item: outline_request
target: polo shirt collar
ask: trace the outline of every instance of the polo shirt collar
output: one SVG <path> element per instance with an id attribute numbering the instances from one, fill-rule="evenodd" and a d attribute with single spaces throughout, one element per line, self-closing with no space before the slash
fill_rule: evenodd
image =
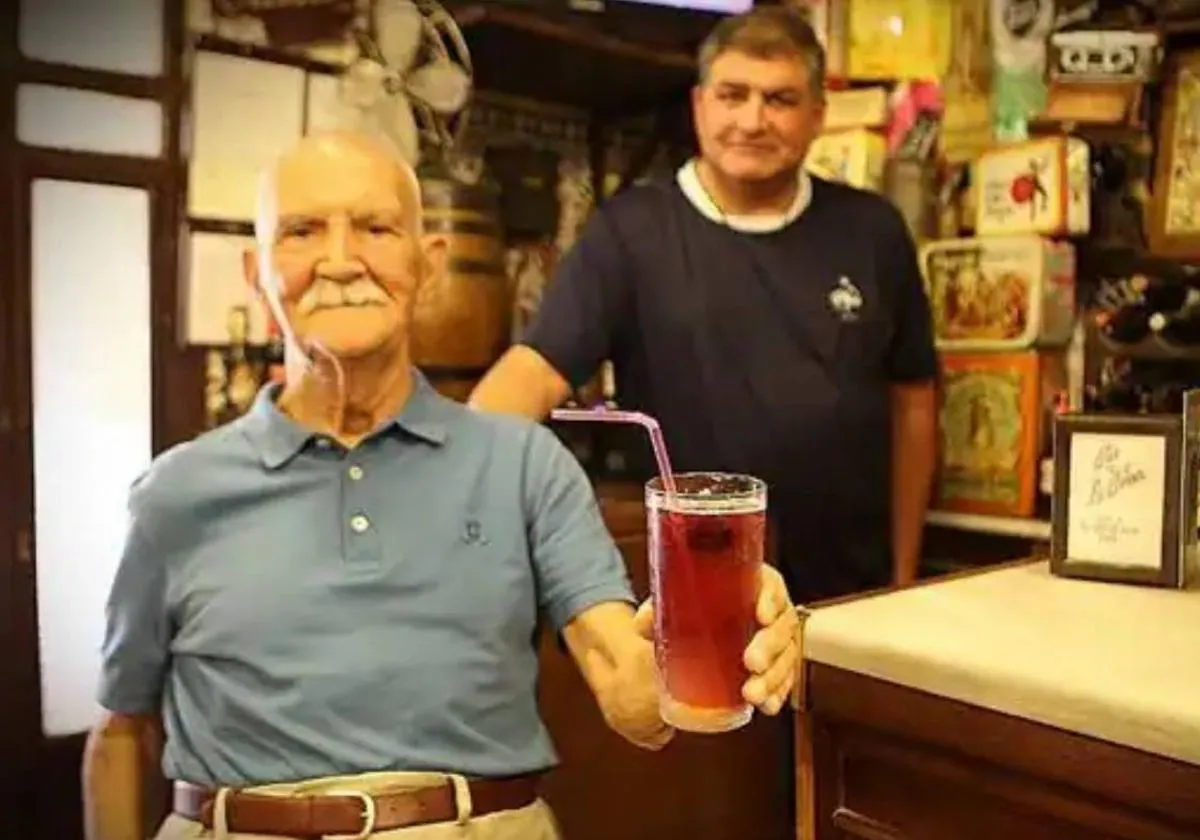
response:
<path id="1" fill-rule="evenodd" d="M 791 206 L 782 214 L 742 216 L 724 214 L 715 203 L 699 179 L 695 159 L 684 164 L 676 173 L 677 185 L 692 205 L 703 215 L 712 221 L 738 231 L 748 233 L 771 233 L 782 229 L 793 222 L 807 209 L 812 197 L 811 178 L 803 168 L 798 170 L 798 190 Z"/>
<path id="2" fill-rule="evenodd" d="M 243 418 L 245 432 L 251 443 L 257 450 L 264 465 L 270 469 L 277 469 L 295 457 L 309 442 L 318 437 L 317 433 L 299 424 L 280 410 L 276 403 L 283 386 L 278 383 L 269 383 L 261 388 L 252 407 Z M 443 444 L 447 436 L 447 416 L 443 399 L 419 371 L 413 370 L 413 391 L 398 413 L 374 432 L 372 436 L 395 429 L 435 446 Z"/>

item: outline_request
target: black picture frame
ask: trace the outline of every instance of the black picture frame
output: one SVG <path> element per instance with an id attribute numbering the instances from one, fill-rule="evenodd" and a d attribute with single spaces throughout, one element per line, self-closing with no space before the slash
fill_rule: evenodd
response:
<path id="1" fill-rule="evenodd" d="M 1192 483 L 1186 480 L 1184 418 L 1180 415 L 1125 415 L 1067 414 L 1054 419 L 1054 493 L 1052 498 L 1050 564 L 1052 573 L 1062 577 L 1173 588 L 1185 586 L 1185 541 L 1181 539 L 1181 529 L 1195 518 L 1185 513 L 1182 502 Z M 1116 437 L 1149 435 L 1162 437 L 1165 442 L 1162 496 L 1164 508 L 1161 544 L 1157 563 L 1153 568 L 1073 559 L 1069 554 L 1068 547 L 1073 439 L 1079 433 L 1091 433 Z"/>

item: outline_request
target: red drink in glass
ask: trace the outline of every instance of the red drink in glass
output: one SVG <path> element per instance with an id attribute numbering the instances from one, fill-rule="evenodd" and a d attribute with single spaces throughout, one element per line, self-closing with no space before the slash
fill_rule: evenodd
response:
<path id="1" fill-rule="evenodd" d="M 740 695 L 749 674 L 743 663 L 744 651 L 757 629 L 755 613 L 760 567 L 764 558 L 766 502 L 766 483 L 750 476 L 719 473 L 684 473 L 675 475 L 676 493 L 666 494 L 658 477 L 646 486 L 650 562 L 655 614 L 655 648 L 660 687 L 660 708 L 663 719 L 679 729 L 696 732 L 722 732 L 740 727 L 751 719 L 753 708 Z"/>

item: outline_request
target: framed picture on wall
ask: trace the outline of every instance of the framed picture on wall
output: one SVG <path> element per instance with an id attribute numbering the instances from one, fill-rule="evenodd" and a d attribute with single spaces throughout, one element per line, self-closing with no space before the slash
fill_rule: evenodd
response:
<path id="1" fill-rule="evenodd" d="M 1168 60 L 1163 77 L 1163 105 L 1156 138 L 1157 158 L 1154 176 L 1154 192 L 1151 204 L 1148 237 L 1151 251 L 1158 256 L 1193 258 L 1200 252 L 1200 48 L 1174 52 Z"/>
<path id="2" fill-rule="evenodd" d="M 300 67 L 199 48 L 194 55 L 190 109 L 191 142 L 189 160 L 188 215 L 192 218 L 250 222 L 255 216 L 259 175 L 304 134 L 306 71 Z"/>
<path id="3" fill-rule="evenodd" d="M 340 129 L 349 125 L 349 110 L 342 100 L 339 77 L 331 73 L 308 72 L 306 76 L 305 97 L 305 113 L 303 131 L 305 135 Z"/>
<path id="4" fill-rule="evenodd" d="M 254 246 L 254 239 L 248 225 L 192 223 L 186 237 L 181 242 L 183 280 L 180 297 L 183 308 L 180 341 L 184 345 L 224 346 L 235 342 L 231 330 L 231 318 L 236 311 L 243 310 L 247 316 L 245 343 L 254 346 L 266 345 L 268 338 L 268 319 L 266 310 L 257 299 L 246 278 L 243 255 Z"/>

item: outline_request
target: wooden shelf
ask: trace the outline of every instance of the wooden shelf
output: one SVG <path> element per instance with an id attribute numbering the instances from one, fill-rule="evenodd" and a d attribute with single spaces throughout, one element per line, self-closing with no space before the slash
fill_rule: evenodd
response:
<path id="1" fill-rule="evenodd" d="M 1050 540 L 1051 525 L 1049 521 L 1028 518 L 996 516 L 940 511 L 929 511 L 926 516 L 926 525 L 966 531 L 1035 540 Z"/>
<path id="2" fill-rule="evenodd" d="M 455 9 L 454 15 L 470 51 L 477 89 L 576 108 L 590 113 L 610 117 L 632 115 L 660 107 L 666 101 L 685 94 L 695 79 L 695 60 L 684 52 L 657 48 L 599 32 L 580 23 L 555 19 L 523 9 L 476 4 Z"/>
<path id="3" fill-rule="evenodd" d="M 1168 40 L 1177 40 L 1200 36 L 1200 18 L 1182 18 L 1177 20 L 1167 20 L 1162 24 L 1161 29 L 1163 36 Z"/>
<path id="4" fill-rule="evenodd" d="M 1093 144 L 1132 144 L 1151 131 L 1146 126 L 1135 124 L 1102 123 L 1073 120 L 1056 120 L 1035 118 L 1030 121 L 1029 128 L 1030 134 L 1037 137 L 1046 136 L 1071 135 Z"/>
<path id="5" fill-rule="evenodd" d="M 186 219 L 188 230 L 193 233 L 199 233 L 218 234 L 232 236 L 254 236 L 254 220 L 242 220 L 218 219 L 190 216 Z"/>

